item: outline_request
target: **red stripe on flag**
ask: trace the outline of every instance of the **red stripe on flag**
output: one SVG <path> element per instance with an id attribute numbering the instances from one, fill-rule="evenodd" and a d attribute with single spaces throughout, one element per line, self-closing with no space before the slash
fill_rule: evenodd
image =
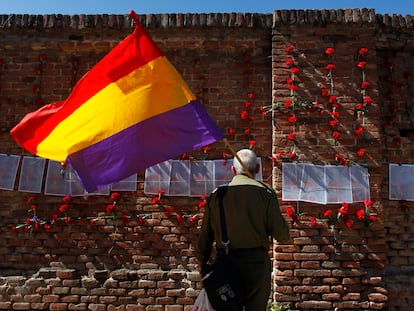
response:
<path id="1" fill-rule="evenodd" d="M 64 120 L 80 107 L 89 99 L 109 84 L 119 79 L 140 67 L 165 54 L 161 51 L 148 35 L 143 27 L 138 23 L 133 33 L 127 37 L 122 41 L 96 65 L 80 79 L 67 99 L 63 102 L 47 105 L 36 111 L 27 115 L 16 127 L 11 130 L 11 136 L 20 144 L 33 153 L 37 155 L 37 146 Z"/>

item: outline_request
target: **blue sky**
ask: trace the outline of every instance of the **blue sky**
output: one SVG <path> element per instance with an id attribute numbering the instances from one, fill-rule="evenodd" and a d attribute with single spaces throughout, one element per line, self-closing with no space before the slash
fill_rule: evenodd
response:
<path id="1" fill-rule="evenodd" d="M 350 0 L 289 0 L 285 1 L 277 0 L 186 0 L 77 0 L 0 0 L 0 14 L 9 14 L 13 13 L 20 14 L 102 14 L 127 14 L 132 9 L 139 14 L 156 13 L 210 13 L 229 12 L 271 13 L 276 9 L 328 9 L 351 8 L 374 8 L 376 12 L 382 14 L 387 13 L 389 14 L 414 15 L 414 0 L 408 0 L 393 1 L 387 0 L 366 0 L 362 1 Z"/>

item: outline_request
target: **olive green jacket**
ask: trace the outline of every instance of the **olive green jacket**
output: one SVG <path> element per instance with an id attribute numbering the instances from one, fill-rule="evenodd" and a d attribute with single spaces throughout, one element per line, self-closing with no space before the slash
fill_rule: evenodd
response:
<path id="1" fill-rule="evenodd" d="M 281 242 L 288 241 L 290 238 L 288 226 L 280 211 L 277 197 L 273 189 L 269 186 L 244 175 L 236 175 L 228 185 L 227 190 L 224 196 L 223 200 L 228 238 L 230 240 L 229 249 L 258 248 L 258 247 L 269 248 L 269 238 L 272 237 Z M 196 257 L 203 263 L 208 261 L 210 257 L 212 247 L 215 241 L 218 249 L 223 248 L 221 234 L 220 215 L 218 202 L 217 189 L 215 189 L 208 198 L 200 234 L 196 248 Z"/>

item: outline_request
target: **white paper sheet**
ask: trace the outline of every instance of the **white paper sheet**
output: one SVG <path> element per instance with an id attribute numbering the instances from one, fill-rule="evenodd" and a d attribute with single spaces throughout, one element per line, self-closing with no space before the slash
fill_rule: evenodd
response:
<path id="1" fill-rule="evenodd" d="M 331 165 L 315 165 L 307 163 L 282 163 L 282 200 L 287 201 L 302 201 L 321 204 L 326 204 L 348 202 L 348 203 L 361 202 L 370 198 L 369 175 L 367 169 L 356 165 L 350 167 Z"/>
<path id="2" fill-rule="evenodd" d="M 144 193 L 156 195 L 160 189 L 164 191 L 164 195 L 169 196 L 200 196 L 209 194 L 218 186 L 230 182 L 233 176 L 231 169 L 232 164 L 232 160 L 227 161 L 223 160 L 201 160 L 197 161 L 181 160 L 169 160 L 146 169 L 145 176 Z M 256 177 L 257 180 L 262 180 L 262 171 L 260 170 Z M 261 168 L 261 159 L 258 157 L 258 163 Z"/>
<path id="3" fill-rule="evenodd" d="M 0 189 L 7 190 L 14 190 L 14 186 L 16 179 L 18 168 L 20 161 L 20 156 L 15 155 L 1 154 L 0 155 Z"/>
<path id="4" fill-rule="evenodd" d="M 399 200 L 414 201 L 414 164 L 389 164 L 389 200 Z"/>

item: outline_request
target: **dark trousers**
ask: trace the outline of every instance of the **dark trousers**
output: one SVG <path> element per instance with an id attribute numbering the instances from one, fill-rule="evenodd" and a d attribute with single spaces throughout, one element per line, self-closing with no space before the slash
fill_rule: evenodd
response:
<path id="1" fill-rule="evenodd" d="M 241 281 L 246 293 L 245 300 L 243 304 L 236 306 L 232 306 L 224 309 L 216 310 L 220 311 L 265 311 L 269 300 L 271 284 L 271 268 L 269 256 L 267 250 L 263 248 L 255 248 L 253 249 L 246 249 L 230 250 L 229 254 L 229 258 L 232 264 L 236 267 L 239 272 L 241 277 Z"/>

